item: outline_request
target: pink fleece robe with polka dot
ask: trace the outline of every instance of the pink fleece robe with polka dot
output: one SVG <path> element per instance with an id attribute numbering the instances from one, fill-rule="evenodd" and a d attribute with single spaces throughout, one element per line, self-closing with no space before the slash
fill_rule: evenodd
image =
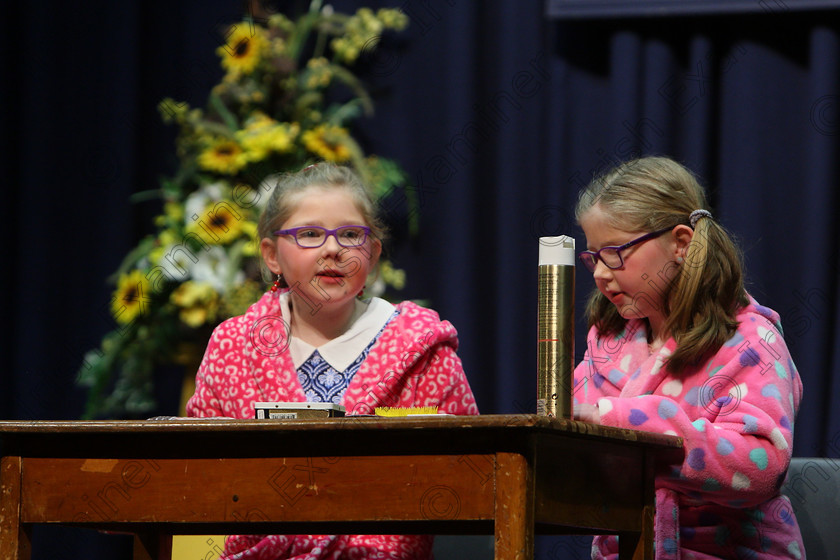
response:
<path id="1" fill-rule="evenodd" d="M 656 559 L 692 559 L 725 558 L 753 559 L 806 558 L 799 528 L 788 499 L 779 493 L 791 458 L 794 419 L 802 396 L 802 383 L 783 338 L 778 313 L 753 301 L 737 314 L 738 330 L 711 359 L 676 374 L 668 372 L 663 364 L 677 347 L 673 337 L 657 352 L 649 352 L 646 322 L 630 319 L 620 336 L 600 336 L 595 327 L 588 333 L 586 355 L 575 371 L 574 402 L 597 404 L 603 425 L 676 435 L 684 439 L 685 461 L 657 479 L 655 535 Z M 617 558 L 618 548 L 616 537 L 598 536 L 593 543 L 593 558 Z"/>

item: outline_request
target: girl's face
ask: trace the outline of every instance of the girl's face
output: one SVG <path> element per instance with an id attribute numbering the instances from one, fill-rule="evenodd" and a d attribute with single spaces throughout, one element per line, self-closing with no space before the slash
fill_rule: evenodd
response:
<path id="1" fill-rule="evenodd" d="M 593 273 L 594 280 L 600 292 L 613 303 L 623 318 L 648 318 L 655 332 L 664 321 L 664 295 L 669 282 L 675 278 L 677 271 L 677 257 L 684 253 L 683 226 L 678 226 L 672 231 L 630 247 L 622 251 L 624 266 L 619 269 L 610 269 L 599 259 Z M 610 225 L 606 216 L 599 205 L 595 205 L 581 217 L 580 223 L 585 233 L 588 251 L 596 251 L 607 246 L 620 246 L 650 232 L 644 231 L 626 231 L 617 229 Z"/>
<path id="2" fill-rule="evenodd" d="M 327 237 L 325 243 L 319 248 L 300 248 L 292 235 L 282 235 L 261 240 L 261 251 L 268 267 L 274 273 L 283 275 L 292 292 L 292 298 L 307 297 L 309 307 L 325 306 L 332 309 L 353 303 L 354 298 L 362 291 L 369 273 L 378 260 L 381 250 L 381 242 L 369 236 L 363 246 L 351 248 L 342 247 L 332 235 Z M 356 205 L 353 197 L 347 189 L 312 186 L 300 194 L 294 211 L 278 229 L 287 229 L 302 226 L 319 226 L 330 230 L 346 225 L 368 225 Z"/>

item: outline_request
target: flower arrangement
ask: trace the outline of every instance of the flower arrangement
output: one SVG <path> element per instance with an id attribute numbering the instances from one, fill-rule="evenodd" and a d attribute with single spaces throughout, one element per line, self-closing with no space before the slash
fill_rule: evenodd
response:
<path id="1" fill-rule="evenodd" d="M 270 193 L 272 174 L 299 169 L 316 159 L 340 162 L 354 167 L 372 187 L 379 201 L 404 184 L 405 175 L 395 162 L 365 153 L 347 126 L 354 119 L 372 111 L 372 99 L 351 68 L 377 45 L 383 32 L 403 30 L 408 22 L 405 15 L 397 9 L 360 9 L 353 15 L 338 13 L 314 0 L 308 12 L 293 20 L 278 13 L 259 19 L 251 17 L 230 27 L 217 51 L 225 75 L 210 93 L 206 108 L 194 108 L 167 98 L 157 107 L 164 121 L 180 127 L 176 145 L 180 168 L 152 194 L 163 198 L 163 212 L 155 218 L 155 233 L 144 238 L 125 258 L 111 280 L 116 286 L 110 308 L 117 327 L 103 338 L 100 348 L 87 353 L 77 381 L 89 389 L 85 418 L 140 415 L 154 409 L 153 372 L 162 363 L 184 364 L 194 372 L 213 327 L 226 318 L 241 314 L 264 292 L 267 280 L 260 277 L 256 220 Z M 405 274 L 383 260 L 373 292 L 402 288 Z"/>

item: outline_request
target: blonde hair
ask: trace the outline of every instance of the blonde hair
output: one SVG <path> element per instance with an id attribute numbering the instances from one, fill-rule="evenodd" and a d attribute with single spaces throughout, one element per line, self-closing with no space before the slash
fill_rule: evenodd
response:
<path id="1" fill-rule="evenodd" d="M 269 199 L 258 221 L 258 239 L 273 238 L 273 232 L 281 228 L 295 210 L 302 195 L 311 188 L 334 189 L 343 189 L 351 195 L 357 208 L 363 216 L 366 225 L 371 231 L 371 236 L 382 243 L 387 235 L 387 229 L 377 215 L 377 206 L 368 188 L 357 173 L 348 167 L 328 162 L 321 162 L 307 166 L 300 171 L 283 173 L 272 177 L 271 181 L 275 184 Z M 263 262 L 261 264 L 264 276 L 271 274 Z"/>
<path id="2" fill-rule="evenodd" d="M 721 225 L 710 217 L 703 217 L 696 222 L 692 239 L 687 248 L 685 262 L 673 270 L 674 276 L 663 295 L 666 332 L 675 338 L 678 346 L 666 365 L 670 372 L 678 372 L 688 365 L 697 365 L 702 359 L 715 352 L 734 334 L 738 324 L 735 318 L 738 309 L 749 304 L 743 281 L 743 269 L 741 252 Z M 663 157 L 647 157 L 626 162 L 596 178 L 580 193 L 576 211 L 577 220 L 597 205 L 605 215 L 610 226 L 623 231 L 657 231 L 682 224 L 689 225 L 689 216 L 695 209 L 709 210 L 704 190 L 692 172 L 671 159 Z M 622 317 L 615 306 L 596 288 L 589 298 L 587 312 L 589 327 L 596 326 L 601 334 L 619 334 L 625 327 L 627 320 Z"/>

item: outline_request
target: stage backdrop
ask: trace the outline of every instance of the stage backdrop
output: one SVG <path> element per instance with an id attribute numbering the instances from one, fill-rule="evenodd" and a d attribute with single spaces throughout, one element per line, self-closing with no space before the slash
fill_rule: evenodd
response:
<path id="1" fill-rule="evenodd" d="M 400 5 L 412 19 L 409 32 L 391 42 L 393 54 L 371 62 L 366 75 L 377 96 L 377 115 L 361 123 L 361 137 L 370 151 L 398 160 L 405 167 L 420 201 L 420 236 L 409 238 L 400 206 L 385 209 L 394 234 L 390 256 L 409 273 L 404 297 L 425 299 L 458 328 L 466 371 L 483 413 L 533 412 L 536 387 L 536 265 L 538 236 L 568 234 L 585 243 L 572 215 L 577 192 L 597 170 L 642 154 L 670 154 L 696 171 L 709 188 L 716 218 L 736 236 L 745 250 L 750 293 L 782 314 L 788 341 L 805 384 L 805 399 L 797 423 L 795 454 L 840 457 L 840 330 L 838 326 L 838 160 L 840 80 L 840 32 L 825 1 L 799 11 L 779 0 L 756 3 L 737 13 L 640 15 L 622 11 L 580 14 L 565 12 L 559 2 L 405 0 L 401 2 L 333 2 L 342 9 Z M 242 6 L 233 0 L 167 2 L 133 0 L 72 6 L 63 2 L 3 3 L 0 61 L 0 131 L 3 178 L 3 246 L 0 416 L 7 419 L 77 418 L 85 396 L 72 382 L 83 356 L 111 326 L 105 312 L 111 293 L 104 281 L 140 236 L 150 230 L 155 204 L 129 205 L 129 194 L 151 188 L 175 169 L 174 132 L 159 122 L 155 104 L 167 96 L 199 105 L 221 74 L 215 55 L 222 25 L 241 18 Z M 35 551 L 35 558 L 114 558 L 129 551 L 127 541 L 54 531 L 55 538 Z M 161 414 L 174 412 L 181 379 L 161 372 L 157 383 Z M 578 360 L 584 350 L 582 302 L 593 285 L 590 274 L 578 269 Z M 541 558 L 560 558 L 566 543 L 543 546 Z"/>

